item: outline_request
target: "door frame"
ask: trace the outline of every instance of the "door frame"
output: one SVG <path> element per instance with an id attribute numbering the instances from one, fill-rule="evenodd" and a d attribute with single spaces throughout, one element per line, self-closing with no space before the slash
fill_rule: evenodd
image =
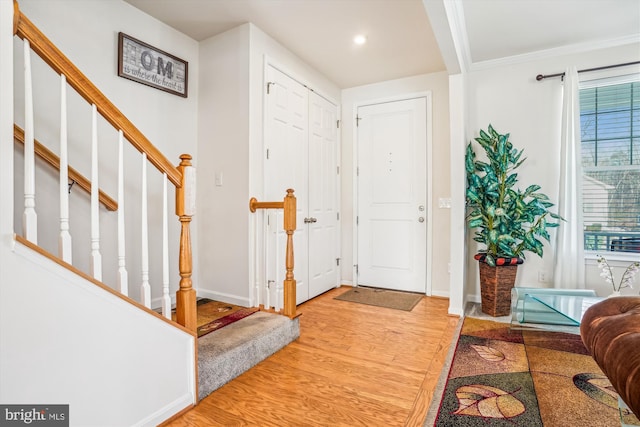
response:
<path id="1" fill-rule="evenodd" d="M 427 226 L 426 253 L 426 284 L 425 295 L 432 296 L 432 279 L 433 245 L 432 233 L 433 227 L 433 184 L 432 173 L 433 169 L 432 162 L 433 129 L 432 106 L 432 91 L 419 91 L 395 96 L 359 101 L 353 104 L 353 113 L 354 121 L 358 114 L 358 108 L 373 105 L 414 99 L 419 98 L 425 98 L 427 114 L 426 115 L 426 135 L 427 199 L 426 206 Z M 354 125 L 353 128 L 353 183 L 353 215 L 352 222 L 353 226 L 352 247 L 352 259 L 354 260 L 352 274 L 354 286 L 358 286 L 358 273 L 357 269 L 358 259 L 358 228 L 357 224 L 358 208 L 358 150 L 359 146 L 358 131 L 358 126 Z"/>

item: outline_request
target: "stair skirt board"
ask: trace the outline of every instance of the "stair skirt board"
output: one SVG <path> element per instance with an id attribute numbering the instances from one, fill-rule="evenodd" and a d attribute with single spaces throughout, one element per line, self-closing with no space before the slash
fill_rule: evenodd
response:
<path id="1" fill-rule="evenodd" d="M 201 400 L 215 390 L 243 373 L 299 337 L 300 331 L 298 317 L 292 320 L 285 316 L 264 312 L 257 312 L 232 324 L 202 337 L 198 339 L 199 399 Z"/>

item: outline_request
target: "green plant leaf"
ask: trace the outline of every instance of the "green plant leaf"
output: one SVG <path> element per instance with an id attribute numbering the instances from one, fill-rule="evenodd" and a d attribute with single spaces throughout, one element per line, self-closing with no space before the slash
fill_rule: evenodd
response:
<path id="1" fill-rule="evenodd" d="M 505 256 L 524 256 L 523 251 L 527 251 L 542 255 L 543 244 L 537 238 L 549 240 L 547 229 L 559 226 L 556 222 L 548 222 L 548 218 L 563 220 L 559 215 L 549 211 L 553 204 L 546 195 L 540 192 L 540 185 L 532 184 L 523 192 L 515 187 L 519 177 L 515 170 L 526 160 L 523 156 L 524 150 L 517 150 L 509 140 L 509 133 L 502 135 L 490 125 L 487 131 L 479 130 L 479 137 L 474 139 L 484 151 L 486 160 L 477 160 L 473 145 L 469 142 L 465 155 L 465 167 L 467 174 L 467 204 L 474 211 L 466 218 L 470 227 L 477 229 L 474 240 L 486 246 L 487 264 L 495 264 L 496 257 Z"/>

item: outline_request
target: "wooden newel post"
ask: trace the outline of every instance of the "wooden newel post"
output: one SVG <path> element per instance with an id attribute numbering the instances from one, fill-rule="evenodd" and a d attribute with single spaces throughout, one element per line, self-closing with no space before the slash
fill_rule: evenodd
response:
<path id="1" fill-rule="evenodd" d="M 296 228 L 296 200 L 293 189 L 288 189 L 286 197 L 284 199 L 284 229 L 287 235 L 286 252 L 286 273 L 284 283 L 284 315 L 292 318 L 296 317 L 296 281 L 294 277 L 294 261 L 293 234 Z"/>
<path id="2" fill-rule="evenodd" d="M 13 35 L 16 35 L 20 21 L 21 13 L 19 9 L 19 6 L 16 0 L 14 0 L 13 3 L 14 8 L 13 25 Z"/>
<path id="3" fill-rule="evenodd" d="M 179 289 L 176 294 L 176 321 L 189 330 L 195 333 L 197 329 L 196 293 L 192 286 L 192 253 L 190 233 L 190 224 L 192 216 L 195 214 L 195 169 L 191 163 L 192 156 L 186 154 L 180 155 L 181 163 L 177 168 L 181 173 L 182 179 L 182 183 L 181 187 L 176 187 L 176 214 L 179 218 L 181 226 L 179 257 L 179 272 L 181 277 L 179 285 Z"/>

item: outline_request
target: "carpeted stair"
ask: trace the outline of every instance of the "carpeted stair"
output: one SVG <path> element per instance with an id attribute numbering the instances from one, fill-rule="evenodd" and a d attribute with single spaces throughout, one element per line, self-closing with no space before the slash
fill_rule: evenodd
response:
<path id="1" fill-rule="evenodd" d="M 257 312 L 220 329 L 210 333 L 198 339 L 199 399 L 202 399 L 215 390 L 257 364 L 299 337 L 300 333 L 298 318 L 292 320 L 285 316 L 264 312 Z"/>

